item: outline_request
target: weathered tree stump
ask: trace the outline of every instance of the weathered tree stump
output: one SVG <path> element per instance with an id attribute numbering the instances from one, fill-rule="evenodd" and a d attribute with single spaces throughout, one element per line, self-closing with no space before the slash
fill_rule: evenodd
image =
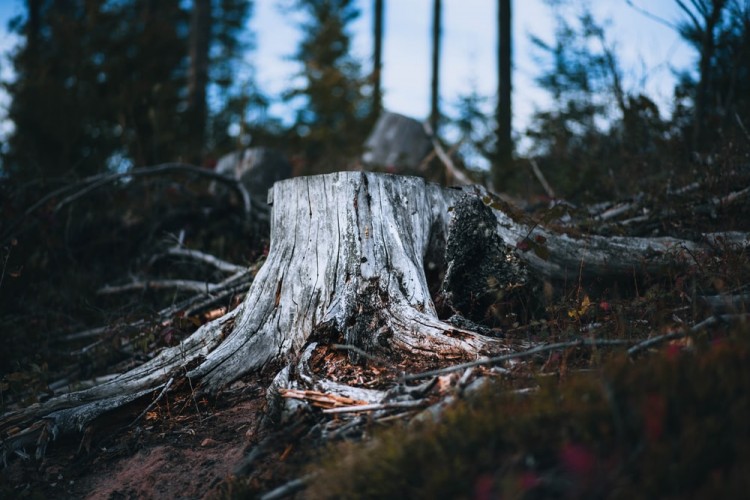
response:
<path id="1" fill-rule="evenodd" d="M 273 191 L 272 241 L 268 259 L 247 295 L 233 332 L 191 375 L 201 378 L 208 387 L 215 388 L 288 352 L 299 352 L 311 336 L 324 331 L 341 333 L 344 342 L 369 352 L 397 349 L 419 355 L 457 358 L 487 354 L 500 347 L 497 341 L 438 321 L 423 268 L 430 256 L 443 254 L 451 206 L 460 191 L 444 189 L 418 178 L 354 172 L 343 172 L 328 175 L 298 178 L 277 183 Z"/>

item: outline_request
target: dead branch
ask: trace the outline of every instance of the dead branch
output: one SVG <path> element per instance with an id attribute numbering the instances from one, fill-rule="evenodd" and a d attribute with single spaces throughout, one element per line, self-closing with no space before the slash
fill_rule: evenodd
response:
<path id="1" fill-rule="evenodd" d="M 97 174 L 83 179 L 73 184 L 64 186 L 49 193 L 27 208 L 21 216 L 8 227 L 0 237 L 0 242 L 5 243 L 11 238 L 16 230 L 25 222 L 27 218 L 52 200 L 63 197 L 54 207 L 55 212 L 89 193 L 103 186 L 125 178 L 134 178 L 165 175 L 165 174 L 178 173 L 189 174 L 209 178 L 224 184 L 237 193 L 242 203 L 244 217 L 249 217 L 251 210 L 251 197 L 242 183 L 237 179 L 203 168 L 187 164 L 177 163 L 167 163 L 149 167 L 136 168 L 126 172 Z"/>
<path id="2" fill-rule="evenodd" d="M 172 376 L 166 383 L 157 397 L 136 417 L 130 425 L 132 427 L 156 405 L 162 398 L 168 390 L 174 380 Z"/>
<path id="3" fill-rule="evenodd" d="M 465 185 L 469 185 L 474 183 L 464 172 L 457 168 L 450 157 L 445 151 L 435 135 L 428 121 L 424 121 L 423 125 L 425 132 L 429 137 L 434 149 L 435 154 L 442 162 L 453 179 L 457 180 L 459 184 Z"/>
<path id="4" fill-rule="evenodd" d="M 711 326 L 721 323 L 728 324 L 733 321 L 744 321 L 750 318 L 750 314 L 727 314 L 723 315 L 714 315 L 696 324 L 689 328 L 682 329 L 682 330 L 661 335 L 648 339 L 637 344 L 628 349 L 628 356 L 632 356 L 648 348 L 666 341 L 682 338 L 691 335 L 693 335 Z"/>
<path id="5" fill-rule="evenodd" d="M 307 487 L 307 484 L 316 477 L 316 474 L 310 474 L 288 482 L 265 494 L 261 495 L 260 500 L 275 500 L 289 496 L 302 490 Z"/>
<path id="6" fill-rule="evenodd" d="M 104 295 L 120 293 L 133 291 L 173 289 L 192 292 L 211 294 L 222 286 L 221 284 L 190 280 L 175 280 L 153 280 L 132 282 L 127 284 L 114 286 L 115 285 L 106 285 L 98 290 L 96 294 Z"/>
<path id="7" fill-rule="evenodd" d="M 336 407 L 328 409 L 323 409 L 322 412 L 326 414 L 334 414 L 351 413 L 366 412 L 389 409 L 403 409 L 405 408 L 412 409 L 424 407 L 427 403 L 426 400 L 417 400 L 415 401 L 399 401 L 371 404 L 351 406 L 341 407 Z"/>
<path id="8" fill-rule="evenodd" d="M 582 347 L 598 347 L 632 345 L 633 341 L 621 339 L 580 339 L 574 341 L 540 345 L 530 349 L 523 351 L 489 358 L 485 358 L 440 369 L 432 370 L 416 374 L 409 374 L 402 377 L 402 381 L 416 380 L 422 378 L 437 376 L 464 370 L 473 367 L 490 365 L 513 359 L 518 359 L 546 352 L 564 349 Z"/>
<path id="9" fill-rule="evenodd" d="M 536 160 L 532 158 L 530 162 L 531 169 L 533 173 L 542 186 L 548 196 L 553 199 L 556 198 L 555 192 L 550 185 L 543 174 Z"/>
<path id="10" fill-rule="evenodd" d="M 218 270 L 229 273 L 241 273 L 245 271 L 246 267 L 240 266 L 203 252 L 197 250 L 178 247 L 172 247 L 167 250 L 164 255 L 183 257 L 188 258 L 202 262 L 214 267 Z"/>

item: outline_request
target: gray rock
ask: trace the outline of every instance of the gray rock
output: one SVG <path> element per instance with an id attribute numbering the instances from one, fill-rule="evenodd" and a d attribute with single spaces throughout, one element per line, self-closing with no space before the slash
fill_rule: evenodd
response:
<path id="1" fill-rule="evenodd" d="M 250 195 L 254 203 L 260 203 L 265 204 L 268 191 L 277 181 L 292 177 L 292 166 L 281 153 L 272 149 L 263 147 L 254 147 L 233 152 L 224 156 L 217 161 L 216 171 L 240 180 Z M 217 194 L 221 194 L 220 186 L 214 185 L 211 190 Z"/>
<path id="2" fill-rule="evenodd" d="M 426 133 L 421 122 L 415 119 L 391 112 L 384 112 L 379 118 L 365 144 L 365 152 L 362 157 L 363 163 L 369 168 L 381 168 L 391 172 L 404 173 L 416 171 L 432 148 L 431 140 Z"/>

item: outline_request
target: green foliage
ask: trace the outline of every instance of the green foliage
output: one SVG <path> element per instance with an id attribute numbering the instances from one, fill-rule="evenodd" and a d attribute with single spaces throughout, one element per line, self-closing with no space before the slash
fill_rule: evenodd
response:
<path id="1" fill-rule="evenodd" d="M 713 52 L 708 63 L 706 78 L 707 107 L 702 130 L 704 143 L 711 145 L 707 151 L 714 154 L 729 142 L 745 142 L 749 139 L 742 127 L 748 128 L 747 118 L 750 114 L 750 4 L 742 0 L 730 0 L 714 3 L 720 6 L 721 14 L 716 25 L 710 35 L 714 40 Z M 683 123 L 682 131 L 688 139 L 694 113 L 695 97 L 699 84 L 691 72 L 687 71 L 681 74 L 681 81 L 676 93 L 676 99 L 685 97 L 692 102 L 679 110 Z M 679 31 L 683 38 L 695 48 L 697 55 L 696 66 L 700 68 L 700 59 L 704 50 L 705 25 L 699 28 L 699 18 L 693 18 L 679 24 Z"/>
<path id="2" fill-rule="evenodd" d="M 174 156 L 174 132 L 179 129 L 176 110 L 183 69 L 184 52 L 180 31 L 184 32 L 185 18 L 177 0 L 156 3 L 138 0 L 130 2 L 38 2 L 38 11 L 29 13 L 29 19 L 16 19 L 12 26 L 27 39 L 12 59 L 18 78 L 6 86 L 13 99 L 8 114 L 15 125 L 3 163 L 8 172 L 21 178 L 79 177 L 104 170 L 116 157 L 124 155 L 139 165 Z"/>
<path id="3" fill-rule="evenodd" d="M 305 156 L 311 171 L 328 171 L 342 168 L 347 160 L 357 156 L 372 123 L 370 110 L 371 104 L 365 97 L 366 80 L 362 75 L 360 64 L 350 55 L 351 35 L 347 27 L 361 14 L 353 0 L 296 0 L 293 5 L 304 13 L 305 19 L 300 26 L 303 32 L 303 38 L 294 57 L 302 66 L 300 74 L 304 81 L 303 85 L 289 91 L 285 97 L 290 100 L 299 98 L 301 103 L 296 113 L 296 119 L 293 130 L 299 140 L 299 148 Z"/>
<path id="4" fill-rule="evenodd" d="M 12 99 L 8 114 L 15 126 L 2 155 L 2 172 L 18 181 L 80 178 L 92 173 L 177 160 L 193 148 L 185 120 L 188 71 L 189 4 L 178 0 L 74 1 L 43 1 L 30 3 L 26 16 L 14 19 L 9 27 L 23 37 L 23 42 L 12 57 L 16 79 L 4 84 Z M 252 90 L 235 88 L 236 62 L 251 43 L 244 37 L 251 4 L 250 0 L 217 0 L 213 9 L 208 94 L 213 97 L 214 115 L 211 119 L 209 143 L 221 143 L 227 135 L 225 114 L 231 114 L 230 97 L 238 95 L 253 95 Z"/>
<path id="5" fill-rule="evenodd" d="M 619 357 L 608 362 L 600 373 L 571 375 L 561 382 L 548 378 L 539 381 L 539 390 L 529 395 L 520 395 L 497 383 L 445 412 L 439 421 L 388 430 L 367 445 L 345 444 L 332 448 L 309 493 L 310 498 L 562 498 L 739 498 L 746 492 L 750 462 L 750 426 L 746 417 L 750 409 L 750 332 L 746 327 L 729 337 L 712 341 L 701 338 L 690 352 L 670 345 L 652 359 L 635 363 Z"/>
<path id="6" fill-rule="evenodd" d="M 537 57 L 543 71 L 537 79 L 538 84 L 550 94 L 555 104 L 551 109 L 537 111 L 533 117 L 533 125 L 526 133 L 534 142 L 533 152 L 539 156 L 539 163 L 558 195 L 572 199 L 613 198 L 625 191 L 637 190 L 630 179 L 634 178 L 633 167 L 643 163 L 665 142 L 667 130 L 654 103 L 646 96 L 638 93 L 628 94 L 623 87 L 621 71 L 616 58 L 614 46 L 605 36 L 605 26 L 597 22 L 589 11 L 585 9 L 573 18 L 564 15 L 562 11 L 556 11 L 557 24 L 553 43 L 532 36 L 532 41 L 539 51 Z"/>

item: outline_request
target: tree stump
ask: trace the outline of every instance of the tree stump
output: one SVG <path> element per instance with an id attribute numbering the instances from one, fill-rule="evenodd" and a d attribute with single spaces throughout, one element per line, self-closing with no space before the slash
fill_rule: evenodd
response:
<path id="1" fill-rule="evenodd" d="M 276 183 L 273 192 L 272 240 L 268 258 L 246 297 L 232 334 L 189 375 L 201 378 L 208 387 L 216 388 L 287 353 L 298 353 L 311 336 L 340 335 L 343 342 L 369 352 L 397 350 L 421 356 L 457 358 L 487 354 L 500 347 L 498 341 L 463 330 L 438 320 L 425 275 L 425 261 L 442 259 L 450 214 L 449 208 L 462 191 L 445 189 L 419 178 L 357 172 L 342 172 L 326 175 L 297 178 Z"/>

